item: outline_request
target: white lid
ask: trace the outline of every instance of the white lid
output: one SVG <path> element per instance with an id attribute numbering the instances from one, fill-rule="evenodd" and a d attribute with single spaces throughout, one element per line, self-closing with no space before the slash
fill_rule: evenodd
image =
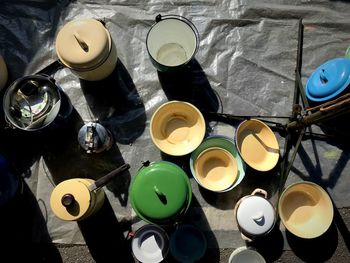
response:
<path id="1" fill-rule="evenodd" d="M 84 19 L 80 20 L 74 20 L 67 23 L 59 32 L 56 39 L 56 51 L 61 62 L 67 66 L 76 70 L 84 70 L 96 68 L 104 62 L 108 56 L 111 49 L 111 38 L 109 33 L 102 23 L 94 19 Z"/>
<path id="2" fill-rule="evenodd" d="M 155 225 L 148 224 L 144 226 L 137 230 L 133 238 L 131 246 L 132 246 L 132 251 L 136 259 L 144 263 L 154 263 L 161 262 L 166 256 L 168 252 L 169 246 L 169 240 L 167 235 L 163 229 Z"/>
<path id="3" fill-rule="evenodd" d="M 253 195 L 245 197 L 239 205 L 236 212 L 236 216 L 238 225 L 248 234 L 255 235 L 261 235 L 266 233 L 271 230 L 274 225 L 275 219 L 275 212 L 273 207 L 269 201 L 264 198 L 260 196 Z"/>
<path id="4" fill-rule="evenodd" d="M 256 251 L 248 248 L 246 247 L 240 247 L 233 251 L 234 252 L 230 255 L 229 262 L 230 263 L 264 263 L 266 262 L 264 258 Z"/>

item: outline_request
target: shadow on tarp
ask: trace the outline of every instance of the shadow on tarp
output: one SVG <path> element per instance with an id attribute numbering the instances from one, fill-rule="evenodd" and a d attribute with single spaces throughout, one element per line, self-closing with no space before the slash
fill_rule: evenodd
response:
<path id="1" fill-rule="evenodd" d="M 279 228 L 279 224 L 276 223 L 272 230 L 264 236 L 258 237 L 252 240 L 252 242 L 246 242 L 247 247 L 251 246 L 255 249 L 263 256 L 267 263 L 268 262 L 274 262 L 280 258 L 283 252 L 284 244 L 283 234 Z"/>
<path id="2" fill-rule="evenodd" d="M 100 81 L 88 81 L 80 79 L 80 84 L 86 100 L 93 115 L 92 118 L 97 118 L 100 122 L 103 125 L 111 131 L 116 141 L 122 144 L 129 144 L 135 141 L 144 131 L 146 124 L 146 119 L 145 108 L 142 99 L 139 95 L 131 77 L 122 62 L 118 59 L 116 67 L 109 77 Z"/>
<path id="3" fill-rule="evenodd" d="M 69 123 L 62 129 L 56 130 L 52 133 L 50 138 L 45 145 L 45 149 L 43 152 L 43 158 L 50 173 L 53 181 L 56 185 L 65 180 L 76 178 L 90 178 L 96 180 L 102 177 L 125 163 L 125 162 L 116 144 L 113 144 L 109 150 L 99 153 L 95 153 L 87 154 L 80 146 L 78 140 L 78 132 L 84 123 L 77 111 L 73 110 L 72 116 Z M 128 191 L 131 178 L 131 174 L 128 171 L 116 176 L 107 184 L 107 188 L 118 198 L 122 206 L 126 206 L 128 198 Z"/>
<path id="4" fill-rule="evenodd" d="M 18 128 L 10 128 L 5 119 L 5 115 L 1 106 L 0 115 L 1 120 L 0 123 L 0 145 L 2 152 L 8 156 L 17 171 L 27 177 L 31 177 L 31 168 L 34 163 L 39 160 L 45 150 L 47 142 L 56 140 L 59 133 L 70 122 L 73 108 L 69 98 L 64 92 L 61 92 L 61 105 L 57 116 L 54 121 L 44 128 L 30 131 L 22 130 Z M 1 95 L 0 100 L 3 95 L 1 91 Z"/>
<path id="5" fill-rule="evenodd" d="M 78 225 L 92 256 L 96 263 L 115 262 L 135 262 L 132 256 L 130 241 L 124 237 L 124 232 L 128 232 L 131 231 L 131 222 L 118 222 L 118 221 L 107 198 L 106 198 L 104 203 L 100 210 L 88 218 L 78 222 Z"/>
<path id="6" fill-rule="evenodd" d="M 204 112 L 217 112 L 221 104 L 220 98 L 216 92 L 212 89 L 210 84 L 203 70 L 197 60 L 192 59 L 184 68 L 174 72 L 162 72 L 158 71 L 158 77 L 164 92 L 168 100 L 176 100 L 185 101 L 190 103 L 194 105 L 200 110 Z"/>
<path id="7" fill-rule="evenodd" d="M 336 227 L 333 222 L 330 227 L 324 234 L 319 237 L 311 239 L 305 239 L 297 237 L 287 230 L 286 231 L 286 235 L 287 241 L 292 250 L 299 258 L 305 262 L 325 262 L 330 259 L 336 250 L 338 243 L 338 235 Z"/>
<path id="8" fill-rule="evenodd" d="M 38 205 L 42 205 L 45 203 L 37 200 L 25 182 L 21 180 L 22 184 L 16 196 L 5 206 L 0 208 L 1 218 L 0 216 L 1 248 L 1 255 L 2 259 L 11 259 L 11 262 L 39 262 L 62 263 L 62 260 L 59 251 L 51 241 L 46 224 L 47 214 L 43 215 Z M 47 210 L 44 206 L 43 210 Z M 9 249 L 5 249 L 7 245 Z"/>

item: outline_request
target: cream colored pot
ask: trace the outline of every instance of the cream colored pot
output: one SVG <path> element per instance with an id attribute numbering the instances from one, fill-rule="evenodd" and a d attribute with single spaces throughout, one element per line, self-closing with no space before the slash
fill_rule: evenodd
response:
<path id="1" fill-rule="evenodd" d="M 87 218 L 99 210 L 102 206 L 104 202 L 105 196 L 104 192 L 101 187 L 108 183 L 112 178 L 130 168 L 130 164 L 125 164 L 96 181 L 91 179 L 77 178 L 66 180 L 57 185 L 51 193 L 50 203 L 53 213 L 59 218 L 66 221 L 79 221 Z"/>
<path id="2" fill-rule="evenodd" d="M 60 60 L 66 67 L 70 68 L 75 75 L 82 79 L 90 81 L 96 81 L 101 80 L 109 76 L 113 71 L 117 62 L 117 52 L 116 47 L 111 37 L 109 32 L 104 25 L 100 21 L 93 19 L 84 19 L 80 20 L 74 20 L 67 23 L 59 32 L 56 38 L 56 52 Z"/>

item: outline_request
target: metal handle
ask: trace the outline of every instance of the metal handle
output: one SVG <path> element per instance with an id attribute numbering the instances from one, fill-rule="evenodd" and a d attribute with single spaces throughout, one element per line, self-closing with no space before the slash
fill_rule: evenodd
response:
<path id="1" fill-rule="evenodd" d="M 87 188 L 91 191 L 94 191 L 99 188 L 105 185 L 112 179 L 117 175 L 129 169 L 130 167 L 130 165 L 126 163 L 114 170 L 109 173 L 96 181 Z"/>
<path id="2" fill-rule="evenodd" d="M 266 191 L 262 189 L 258 188 L 254 190 L 251 194 L 252 195 L 261 195 L 265 198 L 267 198 L 267 191 Z"/>

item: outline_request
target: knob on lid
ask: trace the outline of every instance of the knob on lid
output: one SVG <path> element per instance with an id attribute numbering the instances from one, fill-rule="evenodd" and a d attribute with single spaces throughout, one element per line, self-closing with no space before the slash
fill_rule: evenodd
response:
<path id="1" fill-rule="evenodd" d="M 51 208 L 56 216 L 63 220 L 70 221 L 78 220 L 85 215 L 90 207 L 91 197 L 90 192 L 88 189 L 88 182 L 83 179 L 69 179 L 58 184 L 54 189 L 51 195 L 50 202 Z"/>
<path id="2" fill-rule="evenodd" d="M 77 70 L 87 70 L 96 68 L 103 63 L 108 56 L 111 49 L 112 41 L 109 33 L 102 23 L 94 19 L 83 19 L 81 20 L 74 20 L 67 23 L 59 32 L 56 39 L 56 51 L 58 56 L 62 63 L 71 68 Z"/>

